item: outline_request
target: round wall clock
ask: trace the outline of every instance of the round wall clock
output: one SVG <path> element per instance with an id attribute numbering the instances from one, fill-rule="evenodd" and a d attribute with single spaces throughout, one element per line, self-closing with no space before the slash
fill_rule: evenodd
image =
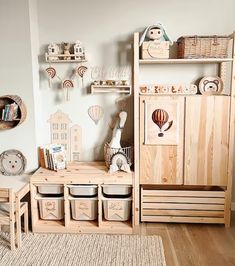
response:
<path id="1" fill-rule="evenodd" d="M 6 150 L 8 151 L 4 151 L 0 156 L 0 170 L 3 175 L 20 175 L 24 173 L 26 165 L 26 159 L 22 153 L 20 151 L 16 150 Z"/>

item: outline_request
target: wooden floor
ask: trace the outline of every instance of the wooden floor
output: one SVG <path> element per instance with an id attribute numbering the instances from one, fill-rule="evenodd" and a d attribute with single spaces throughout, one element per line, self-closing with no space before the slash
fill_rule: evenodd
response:
<path id="1" fill-rule="evenodd" d="M 175 224 L 149 223 L 141 224 L 141 233 L 145 235 L 158 235 L 162 236 L 164 248 L 167 266 L 189 266 L 193 265 L 198 266 L 235 266 L 235 211 L 233 214 L 232 224 L 230 228 L 226 228 L 222 225 Z"/>

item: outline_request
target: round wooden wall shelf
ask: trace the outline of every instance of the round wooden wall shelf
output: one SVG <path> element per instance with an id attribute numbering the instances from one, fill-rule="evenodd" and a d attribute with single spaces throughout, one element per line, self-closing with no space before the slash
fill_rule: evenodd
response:
<path id="1" fill-rule="evenodd" d="M 22 100 L 19 96 L 15 95 L 6 95 L 0 97 L 0 130 L 13 128 L 23 123 L 26 118 L 27 112 L 26 107 Z"/>

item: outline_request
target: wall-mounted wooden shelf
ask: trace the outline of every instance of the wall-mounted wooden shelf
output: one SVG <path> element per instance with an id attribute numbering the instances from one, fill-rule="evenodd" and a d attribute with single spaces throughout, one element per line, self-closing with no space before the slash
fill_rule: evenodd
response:
<path id="1" fill-rule="evenodd" d="M 227 62 L 232 62 L 233 59 L 231 58 L 200 58 L 198 59 L 139 59 L 139 63 L 142 64 L 211 64 Z"/>
<path id="2" fill-rule="evenodd" d="M 17 107 L 17 115 L 13 118 L 12 114 L 13 116 L 14 111 L 8 109 L 8 112 L 12 112 L 11 114 L 11 118 L 9 118 L 9 117 L 4 120 L 0 119 L 0 130 L 10 129 L 15 127 L 24 122 L 25 119 L 27 114 L 26 107 L 22 100 L 19 96 L 15 95 L 7 95 L 0 97 L 0 114 L 1 118 L 2 116 L 3 111 L 8 104 L 8 106 L 11 105 L 11 107 L 14 103 Z"/>
<path id="3" fill-rule="evenodd" d="M 76 62 L 80 63 L 87 62 L 87 60 L 85 59 L 74 59 L 76 55 L 74 54 L 67 55 L 63 54 L 52 55 L 48 55 L 48 53 L 45 53 L 45 58 L 46 62 L 53 63 L 68 63 L 73 62 L 77 63 Z M 68 60 L 63 58 L 66 57 L 71 57 L 72 59 L 68 59 Z M 54 58 L 57 57 L 60 59 L 51 59 Z"/>
<path id="4" fill-rule="evenodd" d="M 91 94 L 100 93 L 118 93 L 127 94 L 131 95 L 131 86 L 125 85 L 93 85 L 91 87 Z"/>

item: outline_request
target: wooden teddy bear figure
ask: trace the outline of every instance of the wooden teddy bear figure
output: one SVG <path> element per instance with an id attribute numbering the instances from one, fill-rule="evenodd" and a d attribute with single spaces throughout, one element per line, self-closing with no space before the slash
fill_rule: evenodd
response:
<path id="1" fill-rule="evenodd" d="M 71 57 L 67 55 L 70 55 L 70 47 L 71 47 L 70 43 L 62 43 L 63 47 L 63 54 L 66 55 L 63 59 L 66 60 L 71 60 Z"/>

